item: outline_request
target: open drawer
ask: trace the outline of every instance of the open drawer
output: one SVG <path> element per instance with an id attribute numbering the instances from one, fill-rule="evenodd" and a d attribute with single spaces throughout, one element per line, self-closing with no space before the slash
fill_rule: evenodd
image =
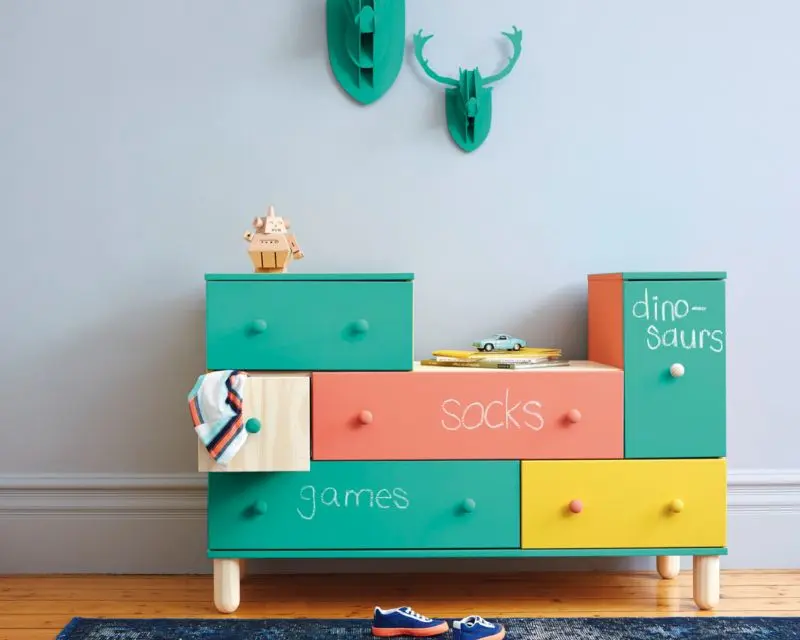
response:
<path id="1" fill-rule="evenodd" d="M 226 465 L 220 464 L 214 460 L 199 437 L 197 438 L 198 470 L 202 472 L 310 471 L 310 448 L 310 376 L 306 373 L 247 373 L 242 387 L 242 431 L 246 441 Z"/>

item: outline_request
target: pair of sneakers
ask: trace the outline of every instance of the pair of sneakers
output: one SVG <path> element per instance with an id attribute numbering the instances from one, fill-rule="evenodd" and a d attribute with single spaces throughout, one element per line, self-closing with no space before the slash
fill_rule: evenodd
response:
<path id="1" fill-rule="evenodd" d="M 444 620 L 430 618 L 418 613 L 408 606 L 403 606 L 390 609 L 383 609 L 375 606 L 372 627 L 373 635 L 379 637 L 390 637 L 403 636 L 426 637 L 434 636 L 446 633 L 449 629 L 448 623 Z M 492 623 L 477 615 L 471 615 L 459 620 L 454 620 L 452 624 L 453 632 L 453 640 L 502 640 L 506 634 L 504 627 L 496 623 Z"/>

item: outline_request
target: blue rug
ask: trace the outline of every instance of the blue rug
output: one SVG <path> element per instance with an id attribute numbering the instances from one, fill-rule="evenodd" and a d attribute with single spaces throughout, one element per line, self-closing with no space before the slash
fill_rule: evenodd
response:
<path id="1" fill-rule="evenodd" d="M 669 618 L 491 618 L 503 623 L 507 631 L 507 640 L 663 640 L 734 640 L 739 639 L 800 640 L 800 618 L 778 617 L 677 617 Z M 112 619 L 74 618 L 55 640 L 284 640 L 371 639 L 370 620 L 342 619 L 262 619 Z M 443 640 L 453 638 L 450 632 L 438 637 Z"/>

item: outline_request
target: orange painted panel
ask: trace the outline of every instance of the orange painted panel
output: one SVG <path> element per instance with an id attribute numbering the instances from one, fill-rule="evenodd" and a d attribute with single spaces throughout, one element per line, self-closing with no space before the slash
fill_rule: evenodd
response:
<path id="1" fill-rule="evenodd" d="M 623 458 L 623 372 L 618 369 L 594 363 L 574 363 L 571 367 L 531 370 L 499 370 L 451 369 L 418 366 L 412 372 L 312 372 L 312 459 L 318 460 L 524 459 Z"/>
<path id="2" fill-rule="evenodd" d="M 623 281 L 618 274 L 617 277 L 603 276 L 590 276 L 588 281 L 587 338 L 587 356 L 589 360 L 623 369 L 623 345 Z"/>

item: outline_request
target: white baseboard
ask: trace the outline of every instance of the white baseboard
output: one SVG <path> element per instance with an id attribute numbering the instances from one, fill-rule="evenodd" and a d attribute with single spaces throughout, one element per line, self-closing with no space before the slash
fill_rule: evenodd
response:
<path id="1" fill-rule="evenodd" d="M 132 517 L 205 518 L 207 483 L 205 473 L 185 474 L 66 474 L 0 475 L 0 518 L 8 516 L 49 517 L 70 517 L 81 515 L 128 518 Z"/>
<path id="2" fill-rule="evenodd" d="M 781 512 L 796 513 L 800 510 L 800 469 L 768 470 L 756 470 L 728 471 L 728 504 L 729 512 L 764 512 L 777 513 Z"/>
<path id="3" fill-rule="evenodd" d="M 0 475 L 0 538 L 3 552 L 0 556 L 0 573 L 87 572 L 118 573 L 205 573 L 211 568 L 206 556 L 206 477 L 202 473 L 178 474 L 62 474 Z M 796 542 L 796 531 L 800 530 L 800 469 L 781 470 L 730 470 L 728 486 L 728 523 L 730 555 L 722 560 L 727 568 L 800 568 L 800 549 Z M 644 559 L 547 559 L 508 563 L 504 560 L 476 561 L 477 565 L 501 570 L 507 564 L 517 570 L 589 568 L 643 568 L 651 565 Z M 270 561 L 269 570 L 329 570 L 345 571 L 384 570 L 386 561 Z M 419 561 L 419 568 L 450 570 L 450 562 Z M 402 570 L 417 570 L 405 560 Z"/>

